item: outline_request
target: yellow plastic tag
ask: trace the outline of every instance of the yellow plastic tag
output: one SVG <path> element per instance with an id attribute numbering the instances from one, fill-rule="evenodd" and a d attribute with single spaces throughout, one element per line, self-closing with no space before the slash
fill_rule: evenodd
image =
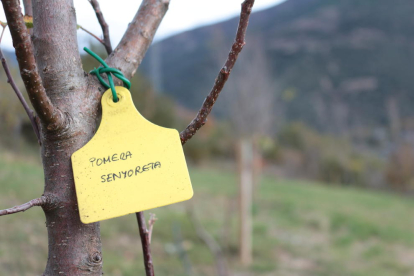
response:
<path id="1" fill-rule="evenodd" d="M 102 98 L 102 121 L 96 134 L 87 144 L 71 156 L 80 216 L 82 223 L 90 223 L 179 202 L 190 199 L 193 195 L 190 179 L 178 131 L 174 129 L 163 128 L 148 121 L 138 112 L 132 101 L 130 92 L 125 88 L 116 86 L 116 90 L 119 98 L 118 103 L 114 103 L 110 89 L 105 92 Z"/>

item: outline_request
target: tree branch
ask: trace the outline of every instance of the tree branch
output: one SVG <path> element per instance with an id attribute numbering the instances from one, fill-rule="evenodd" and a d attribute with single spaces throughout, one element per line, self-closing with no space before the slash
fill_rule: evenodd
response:
<path id="1" fill-rule="evenodd" d="M 38 125 L 35 119 L 33 112 L 29 107 L 21 92 L 17 86 L 15 81 L 14 80 L 10 71 L 6 60 L 0 47 L 0 59 L 5 72 L 7 77 L 7 81 L 11 86 L 12 87 L 26 112 L 29 118 L 34 131 L 38 141 L 39 145 L 41 144 L 39 129 Z M 0 44 L 6 27 L 4 25 L 0 37 Z"/>
<path id="2" fill-rule="evenodd" d="M 1 62 L 6 74 L 7 78 L 7 82 L 10 84 L 17 96 L 24 108 L 30 120 L 32 126 L 37 138 L 39 145 L 40 143 L 40 136 L 39 129 L 32 111 L 29 107 L 21 92 L 17 86 L 12 76 L 5 58 L 4 57 L 2 50 L 0 48 L 0 56 Z"/>
<path id="3" fill-rule="evenodd" d="M 18 0 L 2 0 L 4 10 L 10 30 L 20 70 L 21 76 L 32 104 L 42 122 L 50 126 L 50 128 L 57 128 L 63 124 L 63 116 L 61 112 L 53 106 L 42 84 L 42 80 L 39 74 L 33 52 L 29 35 L 26 27 Z"/>
<path id="4" fill-rule="evenodd" d="M 112 53 L 112 47 L 109 32 L 109 27 L 104 18 L 98 2 L 97 0 L 88 0 L 92 6 L 95 12 L 99 23 L 102 29 L 103 34 L 103 38 L 104 38 L 102 43 L 104 46 L 108 54 L 108 55 Z"/>
<path id="5" fill-rule="evenodd" d="M 78 26 L 79 28 L 91 36 L 97 40 L 102 44 L 105 46 L 105 42 L 97 36 L 83 27 L 79 25 Z"/>
<path id="6" fill-rule="evenodd" d="M 33 16 L 32 1 L 33 0 L 23 0 L 24 9 L 25 11 L 25 15 L 29 16 Z"/>
<path id="7" fill-rule="evenodd" d="M 145 217 L 143 212 L 138 212 L 136 214 L 138 222 L 143 252 L 144 258 L 144 263 L 146 272 L 146 276 L 154 276 L 154 271 L 150 247 L 150 237 L 149 232 L 146 227 L 145 218 Z"/>
<path id="8" fill-rule="evenodd" d="M 141 5 L 133 20 L 129 25 L 128 28 L 119 44 L 106 61 L 111 67 L 114 67 L 122 71 L 126 78 L 131 79 L 140 64 L 152 41 L 158 27 L 168 9 L 169 4 L 169 0 L 143 0 Z"/>
<path id="9" fill-rule="evenodd" d="M 180 133 L 181 142 L 184 144 L 195 135 L 198 130 L 207 122 L 207 117 L 210 113 L 232 70 L 240 52 L 245 44 L 245 37 L 246 31 L 249 21 L 250 14 L 255 1 L 253 0 L 245 0 L 242 4 L 241 14 L 235 41 L 232 46 L 226 62 L 215 81 L 215 83 L 210 93 L 206 98 L 196 116 L 187 127 L 187 128 Z"/>
<path id="10" fill-rule="evenodd" d="M 47 197 L 46 196 L 42 196 L 42 197 L 35 199 L 21 205 L 16 206 L 8 209 L 2 210 L 0 210 L 0 216 L 3 216 L 13 214 L 20 212 L 23 212 L 33 207 L 38 206 L 44 206 L 47 204 L 49 204 L 49 201 Z"/>

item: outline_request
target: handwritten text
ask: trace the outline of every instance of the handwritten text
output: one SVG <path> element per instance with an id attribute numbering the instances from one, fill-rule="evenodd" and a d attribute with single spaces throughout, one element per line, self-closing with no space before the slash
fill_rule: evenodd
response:
<path id="1" fill-rule="evenodd" d="M 143 166 L 138 166 L 133 169 L 122 171 L 115 173 L 109 173 L 101 176 L 101 182 L 103 183 L 108 182 L 115 181 L 118 179 L 123 179 L 135 176 L 142 173 L 159 168 L 161 168 L 161 163 L 158 161 L 153 163 L 149 163 Z"/>

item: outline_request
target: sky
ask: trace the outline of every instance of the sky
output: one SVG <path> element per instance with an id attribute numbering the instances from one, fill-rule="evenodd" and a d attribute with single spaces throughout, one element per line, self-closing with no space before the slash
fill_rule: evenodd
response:
<path id="1" fill-rule="evenodd" d="M 238 15 L 240 11 L 241 0 L 171 0 L 169 10 L 162 22 L 154 39 L 155 41 L 175 34 L 201 26 L 210 24 L 225 20 Z M 121 38 L 129 23 L 133 18 L 138 8 L 142 1 L 130 0 L 99 0 L 100 6 L 106 20 L 109 25 L 111 38 L 113 47 L 117 45 Z M 92 8 L 87 0 L 74 0 L 77 16 L 78 24 L 100 37 L 102 37 L 102 32 Z M 256 0 L 253 11 L 256 11 L 270 7 L 282 2 L 284 0 Z M 12 49 L 12 44 L 10 35 L 7 29 L 2 42 L 2 47 L 8 49 Z M 78 34 L 80 46 L 86 46 L 90 37 L 79 29 Z M 0 21 L 6 21 L 2 6 L 0 16 Z"/>

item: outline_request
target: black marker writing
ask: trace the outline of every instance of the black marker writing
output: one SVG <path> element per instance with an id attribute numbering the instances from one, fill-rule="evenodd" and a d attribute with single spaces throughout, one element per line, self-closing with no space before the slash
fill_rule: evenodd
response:
<path id="1" fill-rule="evenodd" d="M 118 154 L 108 155 L 108 157 L 98 158 L 93 157 L 89 159 L 90 162 L 92 167 L 94 167 L 94 165 L 99 166 L 112 162 L 115 162 L 121 160 L 127 160 L 128 158 L 132 158 L 132 154 L 130 151 L 126 151 L 128 152 Z"/>
<path id="2" fill-rule="evenodd" d="M 159 168 L 161 168 L 161 163 L 158 161 L 153 163 L 149 163 L 143 166 L 138 166 L 133 169 L 122 171 L 115 173 L 109 173 L 101 176 L 101 183 L 116 181 L 118 179 L 125 179 L 133 176 L 137 176 L 137 175 L 147 171 L 153 170 Z"/>

